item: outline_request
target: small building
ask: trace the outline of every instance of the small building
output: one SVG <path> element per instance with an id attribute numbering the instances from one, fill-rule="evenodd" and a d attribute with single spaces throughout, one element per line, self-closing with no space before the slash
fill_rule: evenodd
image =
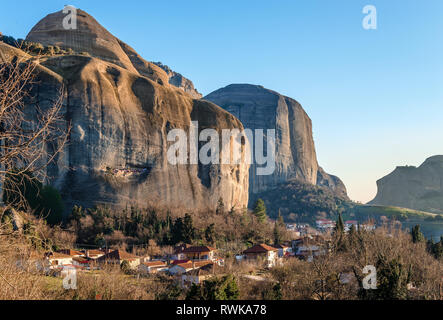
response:
<path id="1" fill-rule="evenodd" d="M 278 249 L 267 245 L 265 244 L 258 244 L 244 251 L 243 253 L 245 256 L 246 260 L 251 260 L 260 261 L 264 262 L 267 267 L 272 267 L 276 264 L 278 256 Z"/>
<path id="2" fill-rule="evenodd" d="M 292 243 L 293 249 L 295 256 L 303 260 L 312 261 L 315 257 L 326 253 L 327 241 L 323 237 L 319 236 L 307 236 L 302 238 L 294 240 Z"/>
<path id="3" fill-rule="evenodd" d="M 184 252 L 183 251 L 187 248 L 191 247 L 191 245 L 187 244 L 180 244 L 182 245 L 175 246 L 174 249 L 174 253 L 171 257 L 172 260 L 185 260 L 186 258 L 186 256 Z"/>
<path id="4" fill-rule="evenodd" d="M 216 264 L 211 263 L 203 266 L 199 268 L 188 271 L 182 274 L 181 275 L 181 286 L 184 287 L 188 287 L 192 285 L 193 284 L 200 284 L 204 281 L 214 276 L 216 272 L 217 266 Z"/>
<path id="5" fill-rule="evenodd" d="M 97 263 L 102 264 L 117 264 L 122 265 L 123 261 L 127 261 L 128 262 L 131 269 L 133 269 L 137 267 L 140 263 L 140 257 L 134 255 L 122 250 L 114 250 L 96 259 Z"/>
<path id="6" fill-rule="evenodd" d="M 65 265 L 72 265 L 73 261 L 72 260 L 73 257 L 70 256 L 62 253 L 54 252 L 50 252 L 45 254 L 45 257 L 48 262 L 49 266 L 49 269 L 53 269 L 61 267 Z"/>
<path id="7" fill-rule="evenodd" d="M 166 262 L 162 261 L 151 261 L 147 262 L 142 262 L 138 267 L 139 271 L 143 273 L 149 273 L 149 274 L 153 273 L 162 272 L 168 270 L 168 266 L 167 266 Z"/>
<path id="8" fill-rule="evenodd" d="M 73 257 L 79 257 L 84 256 L 84 254 L 83 252 L 71 249 L 62 249 L 55 252 L 60 253 Z"/>
<path id="9" fill-rule="evenodd" d="M 84 250 L 82 251 L 83 255 L 89 259 L 95 260 L 105 255 L 107 253 L 103 250 L 100 250 L 95 249 L 91 250 Z"/>
<path id="10" fill-rule="evenodd" d="M 276 244 L 278 245 L 273 245 L 274 248 L 278 249 L 278 257 L 280 258 L 285 256 L 291 249 L 290 247 L 283 244 Z"/>
<path id="11" fill-rule="evenodd" d="M 93 266 L 95 265 L 95 261 L 84 256 L 80 256 L 78 257 L 74 257 L 72 258 L 73 264 L 73 266 L 83 269 L 90 270 L 94 268 Z"/>
<path id="12" fill-rule="evenodd" d="M 185 256 L 186 259 L 193 260 L 210 260 L 212 261 L 216 259 L 215 257 L 216 249 L 208 246 L 192 246 L 185 248 L 182 252 Z"/>
<path id="13" fill-rule="evenodd" d="M 316 227 L 321 230 L 331 229 L 335 227 L 335 222 L 331 221 L 333 220 L 323 219 L 318 219 L 320 220 L 316 220 Z"/>
<path id="14" fill-rule="evenodd" d="M 192 270 L 200 268 L 209 264 L 213 264 L 213 262 L 211 261 L 207 260 L 205 261 L 192 261 L 184 263 L 174 265 L 169 268 L 168 271 L 171 275 L 180 275 L 189 271 Z"/>

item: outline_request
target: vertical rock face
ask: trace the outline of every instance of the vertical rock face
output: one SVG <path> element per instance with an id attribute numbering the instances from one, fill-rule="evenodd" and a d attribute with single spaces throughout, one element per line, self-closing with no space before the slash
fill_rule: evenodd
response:
<path id="1" fill-rule="evenodd" d="M 239 120 L 213 103 L 196 99 L 179 88 L 169 85 L 166 73 L 160 68 L 142 59 L 133 49 L 114 37 L 83 11 L 79 11 L 78 31 L 65 30 L 60 26 L 63 16 L 60 12 L 49 15 L 35 26 L 28 36 L 28 40 L 88 52 L 90 56 L 73 54 L 41 57 L 38 61 L 38 77 L 32 93 L 35 99 L 26 106 L 27 114 L 32 117 L 37 105 L 42 109 L 49 108 L 61 91 L 64 98 L 63 117 L 71 127 L 69 141 L 63 151 L 47 169 L 48 181 L 60 190 L 68 208 L 75 204 L 89 207 L 99 204 L 109 204 L 117 206 L 137 205 L 180 210 L 196 210 L 201 211 L 215 208 L 220 197 L 227 207 L 246 207 L 248 200 L 248 164 L 231 165 L 171 164 L 167 156 L 169 148 L 176 142 L 167 140 L 168 133 L 174 129 L 183 129 L 189 138 L 190 121 L 198 121 L 199 129 L 212 128 L 219 132 L 223 129 L 244 128 Z M 46 152 L 50 155 L 54 147 L 48 145 Z"/>
<path id="2" fill-rule="evenodd" d="M 439 155 L 428 158 L 420 167 L 408 166 L 397 167 L 393 172 L 377 181 L 378 190 L 376 197 L 368 204 L 379 205 L 388 205 L 397 206 L 414 209 L 439 213 L 443 213 L 443 155 Z"/>
<path id="3" fill-rule="evenodd" d="M 327 186 L 341 195 L 346 196 L 346 190 L 343 183 L 336 177 L 328 175 L 318 166 L 312 132 L 312 125 L 311 120 L 298 102 L 277 92 L 266 89 L 261 86 L 246 84 L 234 84 L 212 92 L 204 98 L 215 103 L 234 115 L 241 121 L 245 128 L 253 129 L 276 129 L 276 171 L 270 176 L 256 176 L 256 166 L 252 165 L 250 171 L 250 194 L 262 192 L 288 180 L 295 179 L 315 185 Z"/>

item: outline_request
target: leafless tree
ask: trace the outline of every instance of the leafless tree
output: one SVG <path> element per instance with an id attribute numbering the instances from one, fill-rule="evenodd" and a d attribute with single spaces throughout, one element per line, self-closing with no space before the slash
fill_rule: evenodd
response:
<path id="1" fill-rule="evenodd" d="M 64 122 L 60 114 L 63 104 L 63 88 L 60 88 L 60 92 L 49 108 L 40 108 L 32 93 L 33 86 L 37 85 L 38 66 L 34 59 L 15 57 L 9 61 L 0 59 L 0 190 L 3 185 L 3 191 L 18 193 L 19 188 L 13 184 L 21 184 L 23 179 L 33 179 L 44 180 L 45 168 L 61 152 L 68 138 L 69 127 Z M 17 198 L 23 201 L 22 205 L 26 205 L 23 195 L 19 194 Z M 51 152 L 46 152 L 48 145 L 51 145 Z"/>

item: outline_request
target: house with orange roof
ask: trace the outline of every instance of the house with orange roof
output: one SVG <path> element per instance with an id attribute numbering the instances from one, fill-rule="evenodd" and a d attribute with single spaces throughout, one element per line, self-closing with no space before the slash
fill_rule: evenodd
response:
<path id="1" fill-rule="evenodd" d="M 185 260 L 186 258 L 186 256 L 184 252 L 183 251 L 187 248 L 192 246 L 188 244 L 181 244 L 174 247 L 174 253 L 171 257 L 172 260 Z"/>
<path id="2" fill-rule="evenodd" d="M 168 269 L 168 273 L 172 275 L 180 275 L 189 271 L 200 268 L 207 265 L 212 264 L 214 263 L 208 260 L 203 260 L 205 261 L 192 261 L 184 263 L 178 264 L 172 266 Z"/>
<path id="3" fill-rule="evenodd" d="M 103 250 L 93 249 L 91 250 L 83 250 L 83 254 L 88 258 L 94 260 L 95 260 L 105 255 L 107 253 Z"/>
<path id="4" fill-rule="evenodd" d="M 123 261 L 127 261 L 129 264 L 130 268 L 136 268 L 140 264 L 140 260 L 141 258 L 135 255 L 129 253 L 123 250 L 118 249 L 109 252 L 98 258 L 96 260 L 98 264 L 117 264 L 122 265 Z"/>
<path id="5" fill-rule="evenodd" d="M 258 262 L 263 262 L 267 267 L 271 267 L 275 266 L 278 258 L 278 249 L 268 245 L 264 244 L 258 244 L 242 252 L 245 256 L 246 260 Z"/>
<path id="6" fill-rule="evenodd" d="M 183 249 L 182 253 L 184 254 L 186 259 L 193 260 L 210 260 L 212 261 L 216 259 L 215 255 L 217 250 L 215 248 L 207 246 L 191 246 Z"/>
<path id="7" fill-rule="evenodd" d="M 61 267 L 65 265 L 72 265 L 73 261 L 72 260 L 73 257 L 62 253 L 54 252 L 49 252 L 45 254 L 45 258 L 47 261 L 49 265 L 49 269 L 52 269 Z"/>
<path id="8" fill-rule="evenodd" d="M 73 257 L 79 257 L 84 255 L 84 253 L 83 252 L 71 249 L 62 249 L 55 252 L 60 253 Z"/>

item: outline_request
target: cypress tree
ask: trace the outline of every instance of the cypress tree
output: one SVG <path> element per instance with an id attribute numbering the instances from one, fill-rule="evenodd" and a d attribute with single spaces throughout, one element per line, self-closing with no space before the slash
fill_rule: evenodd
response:
<path id="1" fill-rule="evenodd" d="M 417 243 L 425 241 L 424 235 L 423 234 L 420 230 L 420 225 L 416 225 L 412 228 L 411 233 L 413 243 Z"/>
<path id="2" fill-rule="evenodd" d="M 341 213 L 339 213 L 339 215 L 338 220 L 337 220 L 335 229 L 336 233 L 340 234 L 344 233 L 344 224 L 343 219 Z"/>
<path id="3" fill-rule="evenodd" d="M 253 213 L 258 219 L 258 221 L 262 223 L 266 221 L 267 217 L 266 211 L 266 207 L 264 202 L 262 199 L 258 199 L 254 207 Z"/>

